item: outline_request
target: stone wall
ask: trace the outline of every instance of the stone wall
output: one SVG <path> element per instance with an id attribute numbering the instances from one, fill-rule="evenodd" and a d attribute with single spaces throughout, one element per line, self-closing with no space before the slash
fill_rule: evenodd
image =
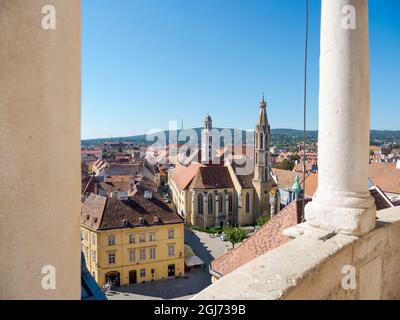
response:
<path id="1" fill-rule="evenodd" d="M 194 299 L 223 299 L 227 300 L 242 299 L 286 299 L 400 299 L 400 208 L 392 208 L 378 212 L 378 219 L 375 229 L 362 237 L 358 237 L 339 234 L 333 236 L 328 232 L 303 224 L 284 232 L 297 238 L 280 247 L 252 261 L 223 278 L 197 295 Z"/>

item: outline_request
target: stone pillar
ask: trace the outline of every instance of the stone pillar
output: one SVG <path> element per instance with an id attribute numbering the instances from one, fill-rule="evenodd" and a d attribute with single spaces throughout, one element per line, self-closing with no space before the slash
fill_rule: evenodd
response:
<path id="1" fill-rule="evenodd" d="M 80 143 L 81 33 L 81 0 L 0 0 L 0 192 L 0 299 L 33 299 L 37 300 L 58 299 L 80 299 L 80 252 Z"/>
<path id="2" fill-rule="evenodd" d="M 191 215 L 190 217 L 191 221 L 190 221 L 192 226 L 196 226 L 197 207 L 197 198 L 196 193 L 194 190 L 189 192 L 191 192 Z"/>
<path id="3" fill-rule="evenodd" d="M 314 201 L 306 207 L 306 219 L 309 224 L 321 228 L 359 236 L 367 233 L 375 227 L 376 207 L 368 189 L 369 141 L 370 135 L 370 104 L 369 59 L 368 0 L 322 0 L 320 76 L 319 127 L 318 161 L 319 169 L 319 182 Z"/>
<path id="4" fill-rule="evenodd" d="M 204 228 L 208 226 L 208 194 L 206 191 L 204 194 L 204 211 L 203 209 L 204 213 L 203 217 L 204 221 Z"/>
<path id="5" fill-rule="evenodd" d="M 225 195 L 225 217 L 227 221 L 229 217 L 229 192 L 226 192 Z"/>
<path id="6" fill-rule="evenodd" d="M 217 192 L 215 195 L 215 203 L 216 209 L 215 207 L 216 216 L 218 217 L 220 215 L 219 208 L 219 204 L 220 198 L 219 200 L 219 195 Z"/>

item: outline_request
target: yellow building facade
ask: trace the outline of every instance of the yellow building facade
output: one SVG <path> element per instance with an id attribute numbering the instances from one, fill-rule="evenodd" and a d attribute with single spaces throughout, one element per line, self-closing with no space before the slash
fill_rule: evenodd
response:
<path id="1" fill-rule="evenodd" d="M 184 223 L 179 224 L 150 226 L 146 227 L 138 227 L 126 229 L 120 229 L 105 231 L 94 230 L 82 224 L 81 226 L 82 250 L 85 256 L 88 270 L 101 287 L 110 281 L 117 286 L 121 286 L 165 279 L 172 277 L 184 276 Z"/>

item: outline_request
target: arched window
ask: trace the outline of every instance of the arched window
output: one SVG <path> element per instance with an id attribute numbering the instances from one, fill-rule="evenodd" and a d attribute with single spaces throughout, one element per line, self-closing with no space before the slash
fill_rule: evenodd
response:
<path id="1" fill-rule="evenodd" d="M 232 193 L 229 193 L 229 211 L 230 213 L 233 212 L 233 197 Z"/>
<path id="2" fill-rule="evenodd" d="M 245 209 L 246 207 L 246 213 L 249 213 L 250 211 L 250 195 L 248 192 L 246 195 L 246 200 L 245 198 L 246 204 Z"/>
<path id="3" fill-rule="evenodd" d="M 262 133 L 260 133 L 259 148 L 259 149 L 263 149 L 264 147 L 264 142 L 263 144 L 264 140 L 264 134 Z"/>
<path id="4" fill-rule="evenodd" d="M 199 194 L 198 197 L 198 214 L 204 214 L 204 198 L 202 194 Z"/>
<path id="5" fill-rule="evenodd" d="M 209 215 L 213 214 L 213 198 L 212 194 L 209 194 L 208 199 L 208 214 L 211 214 Z"/>
<path id="6" fill-rule="evenodd" d="M 220 193 L 219 196 L 219 213 L 222 213 L 223 211 L 223 206 L 224 198 L 222 193 Z"/>

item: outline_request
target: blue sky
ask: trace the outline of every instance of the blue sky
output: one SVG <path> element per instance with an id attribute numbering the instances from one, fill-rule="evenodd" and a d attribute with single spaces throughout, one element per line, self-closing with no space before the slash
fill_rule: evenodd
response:
<path id="1" fill-rule="evenodd" d="M 268 102 L 268 114 L 272 128 L 286 128 L 301 129 L 303 124 L 303 74 L 305 19 L 305 0 L 95 0 L 83 0 L 83 47 L 82 138 L 118 137 L 145 133 L 152 129 L 167 129 L 169 120 L 184 121 L 185 128 L 201 127 L 206 112 L 210 113 L 216 127 L 253 128 L 258 114 L 258 103 L 263 92 Z M 371 128 L 376 129 L 400 130 L 400 0 L 370 0 L 371 74 Z M 310 0 L 309 85 L 308 128 L 317 129 L 318 101 L 320 14 L 321 0 Z"/>

